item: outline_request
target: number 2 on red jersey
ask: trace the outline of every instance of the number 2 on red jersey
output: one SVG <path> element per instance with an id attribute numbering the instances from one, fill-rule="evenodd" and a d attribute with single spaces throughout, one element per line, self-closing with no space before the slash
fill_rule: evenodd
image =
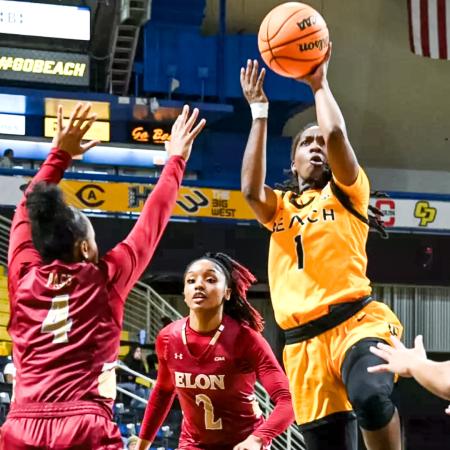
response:
<path id="1" fill-rule="evenodd" d="M 71 329 L 72 325 L 72 321 L 69 317 L 69 295 L 61 295 L 53 298 L 51 307 L 45 319 L 42 324 L 41 331 L 43 333 L 51 333 L 54 335 L 52 343 L 68 343 L 68 333 Z"/>
<path id="2" fill-rule="evenodd" d="M 214 408 L 211 399 L 207 395 L 203 394 L 198 394 L 195 398 L 197 406 L 203 404 L 204 411 L 205 415 L 205 429 L 210 430 L 222 430 L 222 419 L 220 418 L 214 421 Z"/>

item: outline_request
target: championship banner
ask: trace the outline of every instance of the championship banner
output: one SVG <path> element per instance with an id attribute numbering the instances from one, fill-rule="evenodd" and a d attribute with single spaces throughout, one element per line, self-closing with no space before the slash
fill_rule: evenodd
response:
<path id="1" fill-rule="evenodd" d="M 86 182 L 71 180 L 62 180 L 60 184 L 68 203 L 80 209 L 95 210 L 114 213 L 138 213 L 142 210 L 145 200 L 156 185 L 96 182 Z M 245 201 L 240 191 L 193 187 L 181 187 L 178 199 L 172 215 L 180 217 L 195 217 L 242 220 L 255 220 L 253 213 Z"/>

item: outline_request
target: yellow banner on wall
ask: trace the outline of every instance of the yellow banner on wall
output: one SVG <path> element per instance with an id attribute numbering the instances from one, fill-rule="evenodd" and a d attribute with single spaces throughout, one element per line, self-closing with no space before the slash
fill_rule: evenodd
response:
<path id="1" fill-rule="evenodd" d="M 153 189 L 154 185 L 139 184 L 62 180 L 60 185 L 63 190 L 68 203 L 80 209 L 95 210 L 118 213 L 140 212 L 146 199 Z M 255 216 L 245 201 L 240 191 L 193 187 L 181 187 L 178 199 L 172 215 L 182 217 L 198 217 L 224 219 L 255 220 Z"/>
<path id="2" fill-rule="evenodd" d="M 63 108 L 63 112 L 65 117 L 69 117 L 71 113 L 78 103 L 87 103 L 87 102 L 91 104 L 91 113 L 97 114 L 98 120 L 110 120 L 110 102 L 91 101 L 71 99 L 45 98 L 45 116 L 56 117 L 57 115 L 57 109 L 60 104 Z"/>
<path id="3" fill-rule="evenodd" d="M 90 140 L 99 140 L 103 142 L 110 142 L 110 122 L 101 122 L 95 121 L 91 127 L 85 135 L 83 139 Z M 57 119 L 53 117 L 46 117 L 44 125 L 44 137 L 54 137 L 56 133 L 57 123 Z M 63 122 L 65 126 L 68 123 L 69 119 L 64 119 Z"/>

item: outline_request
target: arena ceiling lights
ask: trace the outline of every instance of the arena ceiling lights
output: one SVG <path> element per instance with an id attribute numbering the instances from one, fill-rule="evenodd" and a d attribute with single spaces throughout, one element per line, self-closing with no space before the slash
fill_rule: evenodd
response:
<path id="1" fill-rule="evenodd" d="M 4 0 L 0 0 L 0 33 L 14 35 L 32 36 L 50 38 L 90 41 L 90 9 L 83 7 L 47 4 L 33 2 Z"/>

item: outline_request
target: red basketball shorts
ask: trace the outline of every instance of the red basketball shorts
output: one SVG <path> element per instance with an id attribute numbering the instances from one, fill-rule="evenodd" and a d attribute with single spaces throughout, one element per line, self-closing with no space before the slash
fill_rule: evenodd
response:
<path id="1" fill-rule="evenodd" d="M 0 431 L 0 450 L 123 450 L 123 444 L 118 427 L 103 411 L 99 414 L 86 409 L 81 413 L 75 409 L 69 412 L 65 411 L 66 415 L 48 410 L 42 413 L 41 417 L 33 417 L 34 413 L 25 414 L 22 407 L 20 412 L 12 410 Z M 52 412 L 55 416 L 51 417 Z"/>

